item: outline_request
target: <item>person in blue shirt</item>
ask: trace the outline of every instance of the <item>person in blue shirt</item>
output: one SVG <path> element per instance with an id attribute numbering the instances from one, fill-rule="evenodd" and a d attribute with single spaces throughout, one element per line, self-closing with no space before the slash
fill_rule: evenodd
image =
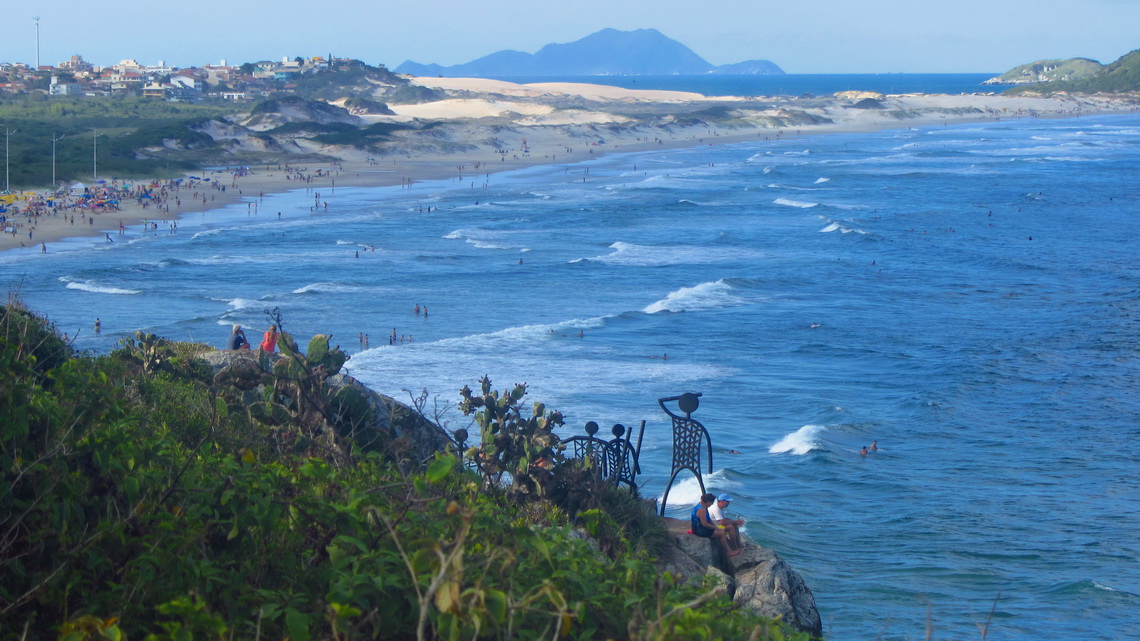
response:
<path id="1" fill-rule="evenodd" d="M 727 541 L 725 530 L 717 527 L 709 518 L 708 509 L 716 500 L 715 494 L 707 493 L 701 496 L 700 503 L 693 508 L 691 516 L 692 533 L 699 536 L 716 540 L 721 547 L 726 556 L 737 556 L 742 550 L 730 550 Z"/>
<path id="2" fill-rule="evenodd" d="M 232 350 L 249 349 L 250 347 L 248 342 L 240 325 L 235 324 L 232 328 L 232 332 L 229 337 L 227 343 L 227 349 Z"/>

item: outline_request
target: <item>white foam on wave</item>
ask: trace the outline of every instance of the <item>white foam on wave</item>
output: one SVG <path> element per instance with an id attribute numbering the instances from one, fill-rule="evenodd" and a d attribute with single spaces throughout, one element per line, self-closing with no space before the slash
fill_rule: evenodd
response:
<path id="1" fill-rule="evenodd" d="M 820 217 L 829 222 L 824 228 L 820 229 L 820 233 L 829 233 L 838 231 L 844 234 L 853 233 L 864 234 L 868 233 L 863 230 L 849 226 L 843 222 L 832 220 L 828 218 Z"/>
<path id="2" fill-rule="evenodd" d="M 292 294 L 321 293 L 349 293 L 365 291 L 367 289 L 360 286 L 345 284 L 337 282 L 320 282 L 307 285 L 294 290 Z"/>
<path id="3" fill-rule="evenodd" d="M 692 509 L 700 500 L 702 494 L 700 485 L 695 476 L 687 476 L 681 475 L 670 489 L 668 499 L 668 506 L 687 511 Z M 706 491 L 717 494 L 733 491 L 740 487 L 740 484 L 729 480 L 724 469 L 719 469 L 703 477 Z M 658 497 L 659 501 L 665 498 L 664 492 Z"/>
<path id="4" fill-rule="evenodd" d="M 652 189 L 692 189 L 695 180 L 700 178 L 688 177 L 682 173 L 680 174 L 656 174 L 636 182 L 606 185 L 603 189 L 610 192 L 631 190 Z"/>
<path id="5" fill-rule="evenodd" d="M 733 294 L 734 287 L 722 280 L 702 283 L 692 287 L 685 287 L 669 293 L 665 298 L 657 301 L 645 307 L 642 311 L 648 314 L 652 314 L 665 311 L 672 312 L 680 312 L 729 307 L 739 305 L 743 303 L 742 299 Z"/>
<path id="6" fill-rule="evenodd" d="M 82 280 L 84 281 L 72 280 L 67 277 L 61 277 L 60 280 L 66 283 L 66 288 L 94 293 L 117 295 L 134 295 L 142 293 L 142 290 L 127 289 L 102 285 L 100 285 L 90 280 Z"/>
<path id="7" fill-rule="evenodd" d="M 686 363 L 680 368 L 671 360 L 656 360 L 631 356 L 623 349 L 608 348 L 590 339 L 595 332 L 604 332 L 608 322 L 615 322 L 615 316 L 572 319 L 554 323 L 509 327 L 495 331 L 430 341 L 378 346 L 355 354 L 348 364 L 349 373 L 371 388 L 396 397 L 404 397 L 408 390 L 428 390 L 429 394 L 450 400 L 464 384 L 473 387 L 484 373 L 492 379 L 495 390 L 526 382 L 529 387 L 526 403 L 540 399 L 550 408 L 565 411 L 569 425 L 580 425 L 587 420 L 604 418 L 601 412 L 612 412 L 603 400 L 591 401 L 620 393 L 633 397 L 648 397 L 650 389 L 671 388 L 732 375 L 732 370 L 720 364 Z M 558 353 L 553 362 L 551 353 Z M 565 403 L 572 396 L 574 403 Z"/>
<path id="8" fill-rule="evenodd" d="M 817 438 L 827 427 L 820 425 L 805 425 L 798 430 L 787 435 L 769 448 L 769 454 L 779 454 L 790 453 L 794 455 L 804 455 L 821 446 Z"/>
<path id="9" fill-rule="evenodd" d="M 1057 162 L 1102 162 L 1107 159 L 1102 158 L 1092 157 L 1059 156 L 1046 156 L 1041 160 Z"/>
<path id="10" fill-rule="evenodd" d="M 461 228 L 453 231 L 443 236 L 444 239 L 463 240 L 477 249 L 500 250 L 513 249 L 513 245 L 502 243 L 502 239 L 508 232 L 478 228 Z"/>
<path id="11" fill-rule="evenodd" d="M 257 306 L 260 304 L 257 300 L 242 298 L 234 298 L 236 299 L 229 300 L 221 299 L 234 310 L 242 310 Z"/>
<path id="12" fill-rule="evenodd" d="M 813 183 L 816 184 L 820 184 L 825 183 L 830 181 L 832 179 L 825 177 L 820 177 Z"/>
<path id="13" fill-rule="evenodd" d="M 215 228 L 197 232 L 191 237 L 191 240 L 195 240 L 201 237 L 216 235 L 221 233 L 221 228 Z"/>
<path id="14" fill-rule="evenodd" d="M 710 264 L 729 261 L 756 254 L 750 251 L 732 248 L 713 248 L 696 246 L 670 245 L 656 246 L 635 244 L 618 241 L 610 245 L 612 253 L 588 258 L 580 258 L 569 261 L 571 264 L 587 262 L 596 262 L 613 265 L 626 266 L 662 266 L 684 264 Z"/>
<path id="15" fill-rule="evenodd" d="M 824 191 L 820 188 L 808 187 L 801 187 L 777 183 L 772 183 L 767 185 L 768 188 L 775 189 L 781 189 L 801 191 Z"/>
<path id="16" fill-rule="evenodd" d="M 773 200 L 774 204 L 799 208 L 810 208 L 818 206 L 820 203 L 793 200 L 791 199 L 780 198 Z"/>

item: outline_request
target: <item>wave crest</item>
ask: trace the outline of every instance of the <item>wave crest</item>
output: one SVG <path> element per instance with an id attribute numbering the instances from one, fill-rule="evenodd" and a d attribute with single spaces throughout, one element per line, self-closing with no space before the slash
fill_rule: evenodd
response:
<path id="1" fill-rule="evenodd" d="M 681 288 L 668 294 L 665 298 L 653 303 L 642 310 L 646 315 L 664 311 L 673 312 L 693 311 L 727 307 L 740 304 L 742 300 L 733 294 L 734 287 L 722 279 L 717 281 L 704 283 L 691 287 Z"/>
<path id="2" fill-rule="evenodd" d="M 769 448 L 769 453 L 774 454 L 790 453 L 794 455 L 804 455 L 821 447 L 817 437 L 827 428 L 821 425 L 806 425 L 787 435 Z"/>

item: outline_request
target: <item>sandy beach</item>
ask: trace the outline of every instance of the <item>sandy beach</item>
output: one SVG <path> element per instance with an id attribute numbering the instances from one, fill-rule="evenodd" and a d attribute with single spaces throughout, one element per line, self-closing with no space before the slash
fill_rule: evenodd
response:
<path id="1" fill-rule="evenodd" d="M 298 150 L 327 157 L 328 161 L 264 164 L 198 173 L 178 181 L 158 181 L 140 177 L 87 184 L 89 199 L 78 189 L 66 196 L 51 198 L 45 190 L 21 192 L 13 203 L 20 213 L 9 212 L 0 241 L 0 251 L 50 253 L 58 240 L 73 237 L 105 237 L 109 243 L 141 233 L 145 221 L 153 230 L 175 231 L 178 217 L 243 202 L 255 209 L 264 195 L 308 188 L 323 194 L 317 209 L 336 211 L 335 187 L 380 187 L 443 178 L 482 187 L 492 174 L 542 164 L 572 164 L 607 154 L 754 141 L 786 140 L 791 137 L 1016 118 L 1068 117 L 1135 110 L 1136 106 L 1123 100 L 1103 98 L 1006 97 L 998 95 L 891 95 L 846 92 L 811 102 L 765 98 L 710 98 L 691 93 L 631 90 L 608 86 L 561 83 L 522 85 L 486 79 L 422 78 L 415 83 L 446 92 L 447 99 L 428 103 L 392 106 L 395 115 L 361 117 L 364 122 L 405 122 L 415 118 L 445 121 L 451 144 L 447 149 L 423 144 L 411 133 L 385 155 L 371 156 L 350 148 L 315 147 L 302 139 L 291 141 Z M 734 110 L 730 126 L 673 117 L 707 106 Z M 118 202 L 92 207 L 97 192 L 129 186 L 133 192 L 116 191 Z M 632 110 L 653 115 L 655 121 L 637 120 L 625 114 Z"/>

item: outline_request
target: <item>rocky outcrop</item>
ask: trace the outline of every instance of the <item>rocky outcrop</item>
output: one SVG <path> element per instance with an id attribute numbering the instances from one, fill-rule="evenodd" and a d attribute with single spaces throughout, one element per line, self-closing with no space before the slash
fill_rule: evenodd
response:
<path id="1" fill-rule="evenodd" d="M 451 446 L 450 440 L 441 428 L 426 419 L 412 408 L 390 397 L 373 391 L 351 376 L 337 374 L 326 379 L 333 396 L 342 388 L 352 388 L 359 392 L 374 412 L 375 420 L 366 429 L 382 431 L 392 440 L 399 440 L 401 457 L 414 461 L 425 461 L 439 451 L 447 449 Z M 254 400 L 263 397 L 263 389 L 258 381 L 262 374 L 270 373 L 274 364 L 285 357 L 276 352 L 264 354 L 266 367 L 262 366 L 259 351 L 242 350 L 238 351 L 218 350 L 197 355 L 212 366 L 216 380 L 249 381 L 257 382 L 256 386 L 244 391 Z"/>
<path id="2" fill-rule="evenodd" d="M 822 636 L 821 620 L 814 601 L 814 596 L 800 575 L 769 548 L 764 548 L 742 534 L 742 542 L 747 546 L 741 554 L 726 558 L 718 545 L 709 539 L 700 538 L 689 533 L 689 523 L 675 519 L 664 518 L 675 545 L 656 563 L 662 570 L 681 575 L 691 580 L 702 580 L 709 575 L 717 582 L 725 586 L 735 602 L 762 616 L 783 621 L 796 630 L 818 637 Z"/>
<path id="3" fill-rule="evenodd" d="M 746 549 L 739 555 L 728 559 L 735 583 L 734 601 L 764 616 L 783 620 L 798 630 L 820 637 L 822 633 L 821 619 L 815 605 L 814 596 L 800 575 L 796 572 L 771 549 L 760 547 L 746 537 L 742 536 L 748 546 L 756 545 Z"/>

